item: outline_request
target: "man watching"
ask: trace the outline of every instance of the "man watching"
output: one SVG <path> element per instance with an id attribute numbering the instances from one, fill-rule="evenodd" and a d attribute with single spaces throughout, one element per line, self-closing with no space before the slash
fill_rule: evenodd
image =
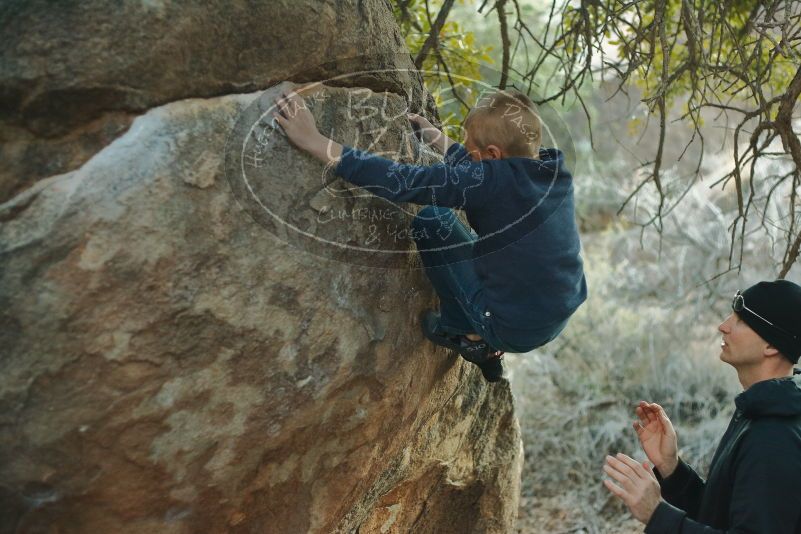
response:
<path id="1" fill-rule="evenodd" d="M 645 532 L 655 534 L 680 533 L 684 534 L 747 533 L 774 534 L 801 533 L 801 373 L 794 366 L 801 355 L 801 286 L 785 280 L 762 282 L 736 294 L 732 303 L 732 312 L 718 328 L 722 335 L 720 359 L 733 366 L 744 389 L 735 399 L 736 410 L 715 453 L 706 482 L 679 457 L 675 430 L 662 407 L 654 403 L 640 402 L 636 410 L 638 420 L 633 423 L 642 447 L 655 470 L 646 461 L 642 464 L 625 455 L 607 456 L 604 471 L 612 480 L 603 480 L 607 489 L 625 503 L 636 518 L 646 524 Z"/>

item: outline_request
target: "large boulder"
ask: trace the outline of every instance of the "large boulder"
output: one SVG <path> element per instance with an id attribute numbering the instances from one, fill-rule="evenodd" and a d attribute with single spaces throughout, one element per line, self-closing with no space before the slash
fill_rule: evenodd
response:
<path id="1" fill-rule="evenodd" d="M 0 203 L 24 189 L 37 179 L 73 170 L 129 127 L 131 119 L 154 106 L 182 99 L 240 93 L 261 89 L 281 80 L 308 81 L 329 79 L 329 86 L 338 84 L 337 75 L 349 75 L 339 85 L 355 85 L 394 92 L 420 103 L 426 94 L 386 0 L 328 0 L 240 2 L 210 1 L 200 3 L 162 0 L 140 2 L 11 0 L 0 7 L 0 129 Z M 357 79 L 353 72 L 367 71 Z"/>
<path id="2" fill-rule="evenodd" d="M 389 203 L 344 187 L 333 188 L 322 165 L 292 147 L 280 133 L 263 124 L 270 136 L 251 189 L 243 188 L 235 166 L 242 128 L 289 83 L 267 92 L 185 99 L 151 108 L 134 119 L 127 131 L 72 171 L 39 180 L 0 207 L 0 532 L 172 533 L 217 532 L 508 532 L 515 521 L 523 450 L 508 382 L 487 385 L 473 366 L 433 346 L 420 335 L 416 314 L 436 301 L 423 272 L 413 264 L 414 244 L 386 231 L 373 252 L 328 244 L 360 243 L 369 232 L 367 221 L 343 218 L 337 227 L 323 228 L 319 215 L 337 206 L 349 213 L 386 209 Z M 318 86 L 321 99 L 309 103 L 321 127 L 342 142 L 396 151 L 399 159 L 430 158 L 409 140 L 407 123 L 389 120 L 380 139 L 370 131 L 384 119 L 353 120 L 340 114 L 357 91 L 362 101 L 402 111 L 409 102 L 401 93 L 372 93 L 363 88 Z M 158 89 L 170 99 L 185 95 L 176 75 Z M 392 207 L 398 224 L 409 219 L 408 207 Z M 379 7 L 364 1 L 360 16 L 369 18 Z M 232 87 L 241 80 L 235 71 L 220 74 Z M 269 202 L 275 215 L 260 215 L 258 201 Z M 273 59 L 289 68 L 291 60 Z"/>

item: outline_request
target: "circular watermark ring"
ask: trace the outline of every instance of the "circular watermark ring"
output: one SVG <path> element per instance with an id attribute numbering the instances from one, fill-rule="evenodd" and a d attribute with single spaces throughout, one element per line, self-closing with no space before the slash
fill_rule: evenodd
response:
<path id="1" fill-rule="evenodd" d="M 542 128 L 543 146 L 552 147 L 541 163 L 535 193 L 528 196 L 525 205 L 505 205 L 505 194 L 512 185 L 500 183 L 497 162 L 477 162 L 459 146 L 451 148 L 446 159 L 420 140 L 406 115 L 410 112 L 424 114 L 427 102 L 389 91 L 378 93 L 363 86 L 363 80 L 422 76 L 439 81 L 437 99 L 442 109 L 455 102 L 459 86 L 489 94 L 497 90 L 487 82 L 453 74 L 437 79 L 440 73 L 405 69 L 373 69 L 341 74 L 306 84 L 281 83 L 265 90 L 241 111 L 226 142 L 225 175 L 239 205 L 259 224 L 281 240 L 310 253 L 345 262 L 383 268 L 408 268 L 409 262 L 402 257 L 424 252 L 439 254 L 444 262 L 460 261 L 497 251 L 537 229 L 560 205 L 552 194 L 559 178 L 574 163 L 575 151 L 567 126 L 551 106 L 539 106 L 537 110 Z M 302 106 L 314 116 L 319 132 L 365 158 L 362 173 L 379 167 L 385 177 L 371 185 L 356 186 L 336 176 L 336 164 L 327 166 L 295 147 L 272 118 L 280 93 L 297 89 L 302 96 Z M 438 182 L 417 188 L 417 177 L 436 167 Z M 523 173 L 531 158 L 509 158 L 506 164 Z M 366 161 L 377 157 L 387 160 L 383 168 Z M 491 228 L 481 222 L 493 219 Z M 559 161 L 549 159 L 558 154 Z"/>

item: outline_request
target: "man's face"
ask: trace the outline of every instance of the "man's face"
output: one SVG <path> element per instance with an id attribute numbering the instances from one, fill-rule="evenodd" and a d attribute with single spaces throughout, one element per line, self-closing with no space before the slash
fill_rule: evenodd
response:
<path id="1" fill-rule="evenodd" d="M 732 312 L 717 328 L 722 335 L 720 359 L 736 368 L 757 365 L 763 361 L 765 352 L 768 345 L 757 333 L 740 318 L 736 312 Z"/>

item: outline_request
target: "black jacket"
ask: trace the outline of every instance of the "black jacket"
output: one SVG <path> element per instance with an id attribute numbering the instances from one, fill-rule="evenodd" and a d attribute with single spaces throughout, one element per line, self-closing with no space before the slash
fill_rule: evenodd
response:
<path id="1" fill-rule="evenodd" d="M 735 398 L 736 410 L 712 460 L 706 483 L 682 460 L 671 477 L 663 479 L 657 474 L 665 501 L 661 502 L 644 530 L 649 534 L 707 534 L 724 533 L 782 534 L 801 533 L 801 373 L 795 369 L 793 378 L 773 379 L 756 383 Z"/>

